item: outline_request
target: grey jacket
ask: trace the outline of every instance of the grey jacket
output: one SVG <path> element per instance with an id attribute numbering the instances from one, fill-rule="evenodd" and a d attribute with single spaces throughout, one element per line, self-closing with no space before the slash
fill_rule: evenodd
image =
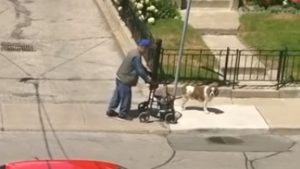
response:
<path id="1" fill-rule="evenodd" d="M 128 85 L 135 86 L 136 86 L 138 81 L 138 77 L 140 76 L 147 82 L 148 82 L 151 80 L 148 78 L 148 74 L 146 70 L 143 66 L 141 62 L 141 56 L 137 49 L 135 49 L 130 51 L 129 51 L 127 55 L 124 59 L 117 72 L 117 78 L 122 82 Z"/>

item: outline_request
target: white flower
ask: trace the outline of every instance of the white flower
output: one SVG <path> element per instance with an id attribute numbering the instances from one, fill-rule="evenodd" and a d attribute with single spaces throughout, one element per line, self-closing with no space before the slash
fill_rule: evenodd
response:
<path id="1" fill-rule="evenodd" d="M 137 10 L 138 9 L 142 9 L 143 8 L 143 4 L 141 3 L 136 3 Z"/>
<path id="2" fill-rule="evenodd" d="M 142 13 L 142 11 L 140 10 L 138 10 L 138 14 L 141 15 Z"/>
<path id="3" fill-rule="evenodd" d="M 139 18 L 140 20 L 144 20 L 145 19 L 143 15 L 140 15 Z"/>
<path id="4" fill-rule="evenodd" d="M 122 6 L 119 6 L 118 9 L 118 11 L 121 11 L 122 10 Z"/>
<path id="5" fill-rule="evenodd" d="M 150 0 L 145 0 L 145 3 L 148 4 Z"/>
<path id="6" fill-rule="evenodd" d="M 157 8 L 153 5 L 149 5 L 151 6 L 147 7 L 147 11 L 155 11 L 156 9 Z"/>
<path id="7" fill-rule="evenodd" d="M 282 2 L 284 6 L 288 5 L 288 0 L 285 0 Z"/>
<path id="8" fill-rule="evenodd" d="M 155 18 L 153 17 L 149 17 L 151 18 L 148 18 L 147 22 L 151 24 L 153 24 L 155 22 Z"/>
<path id="9" fill-rule="evenodd" d="M 177 16 L 175 16 L 174 19 L 179 19 L 179 17 Z"/>
<path id="10" fill-rule="evenodd" d="M 115 3 L 118 4 L 120 3 L 119 0 L 114 0 Z"/>
<path id="11" fill-rule="evenodd" d="M 154 12 L 157 13 L 158 11 L 158 9 L 155 9 Z"/>

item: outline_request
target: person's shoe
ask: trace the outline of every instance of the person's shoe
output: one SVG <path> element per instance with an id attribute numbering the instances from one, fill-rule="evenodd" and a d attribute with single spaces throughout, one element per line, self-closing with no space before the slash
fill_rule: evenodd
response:
<path id="1" fill-rule="evenodd" d="M 120 113 L 118 116 L 119 119 L 124 120 L 130 121 L 134 119 L 133 118 L 126 114 L 124 114 Z"/>
<path id="2" fill-rule="evenodd" d="M 114 117 L 118 116 L 118 113 L 113 110 L 108 110 L 106 113 L 106 115 L 110 117 Z"/>

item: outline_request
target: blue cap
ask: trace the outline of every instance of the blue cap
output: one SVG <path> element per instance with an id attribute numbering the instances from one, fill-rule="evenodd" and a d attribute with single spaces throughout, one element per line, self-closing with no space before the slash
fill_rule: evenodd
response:
<path id="1" fill-rule="evenodd" d="M 152 42 L 148 39 L 141 39 L 140 41 L 139 39 L 138 45 L 142 47 L 146 48 L 150 47 L 151 43 Z"/>

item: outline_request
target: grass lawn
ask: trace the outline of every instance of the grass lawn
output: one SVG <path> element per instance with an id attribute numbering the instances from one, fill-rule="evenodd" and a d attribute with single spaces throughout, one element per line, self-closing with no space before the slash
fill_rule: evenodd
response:
<path id="1" fill-rule="evenodd" d="M 289 52 L 289 56 L 287 62 L 287 68 L 286 77 L 292 77 L 297 80 L 300 80 L 300 14 L 248 14 L 240 17 L 240 21 L 241 25 L 239 32 L 239 38 L 246 44 L 250 47 L 257 49 L 268 49 L 281 50 L 287 48 L 288 51 L 295 50 L 299 51 L 294 51 L 295 55 Z"/>
<path id="2" fill-rule="evenodd" d="M 155 38 L 161 38 L 163 42 L 163 47 L 166 48 L 178 49 L 180 46 L 180 42 L 183 25 L 183 21 L 182 21 L 178 19 L 160 19 L 162 20 L 157 20 L 157 21 L 154 25 L 150 25 L 150 29 Z M 185 45 L 184 45 L 186 49 L 196 49 L 203 48 L 207 49 L 207 47 L 203 41 L 202 40 L 201 34 L 196 30 L 190 26 L 189 26 L 187 30 Z"/>
<path id="3" fill-rule="evenodd" d="M 204 66 L 210 67 L 212 70 L 213 64 L 208 61 L 213 59 L 213 57 L 208 57 L 212 55 L 201 55 L 200 49 L 209 49 L 202 40 L 200 32 L 192 27 L 188 26 L 186 37 L 186 40 L 184 46 L 185 49 L 192 49 L 190 50 L 185 50 L 183 56 L 180 72 L 180 79 L 200 79 L 204 77 L 209 77 L 213 79 L 217 79 L 217 75 L 213 73 L 206 71 L 202 69 L 199 69 L 200 63 L 211 63 Z M 155 38 L 162 38 L 162 45 L 164 49 L 176 49 L 174 50 L 165 50 L 164 53 L 162 63 L 163 68 L 166 74 L 171 75 L 175 75 L 176 67 L 176 62 L 178 55 L 180 44 L 181 32 L 182 34 L 183 21 L 179 20 L 171 19 L 166 19 L 162 20 L 158 20 L 155 24 L 150 26 L 150 30 Z"/>
<path id="4" fill-rule="evenodd" d="M 287 48 L 290 50 L 300 50 L 300 14 L 245 14 L 240 17 L 241 26 L 239 30 L 239 38 L 249 46 L 258 49 L 282 49 Z"/>
<path id="5" fill-rule="evenodd" d="M 161 20 L 158 20 L 154 25 L 150 25 L 150 29 L 152 33 L 155 38 L 162 38 L 162 45 L 164 49 L 176 49 L 171 51 L 165 51 L 163 61 L 163 68 L 166 74 L 171 75 L 175 75 L 176 67 L 176 60 L 178 56 L 178 50 L 179 50 L 182 31 L 183 25 L 183 21 L 179 20 L 171 19 L 165 19 Z M 196 64 L 199 62 L 207 63 L 210 60 L 214 58 L 206 56 L 200 56 L 200 49 L 208 49 L 208 48 L 203 41 L 200 32 L 192 27 L 188 26 L 186 37 L 186 40 L 184 46 L 185 49 L 197 49 L 195 50 L 191 50 L 185 51 L 183 57 L 183 61 L 181 65 L 180 74 L 181 79 L 197 79 L 205 77 L 210 77 L 216 80 L 217 75 L 213 73 L 200 69 Z M 213 66 L 211 63 L 208 67 Z M 194 65 L 191 64 L 193 61 Z M 193 59 L 190 58 L 193 56 Z M 186 63 L 189 62 L 189 64 Z"/>

